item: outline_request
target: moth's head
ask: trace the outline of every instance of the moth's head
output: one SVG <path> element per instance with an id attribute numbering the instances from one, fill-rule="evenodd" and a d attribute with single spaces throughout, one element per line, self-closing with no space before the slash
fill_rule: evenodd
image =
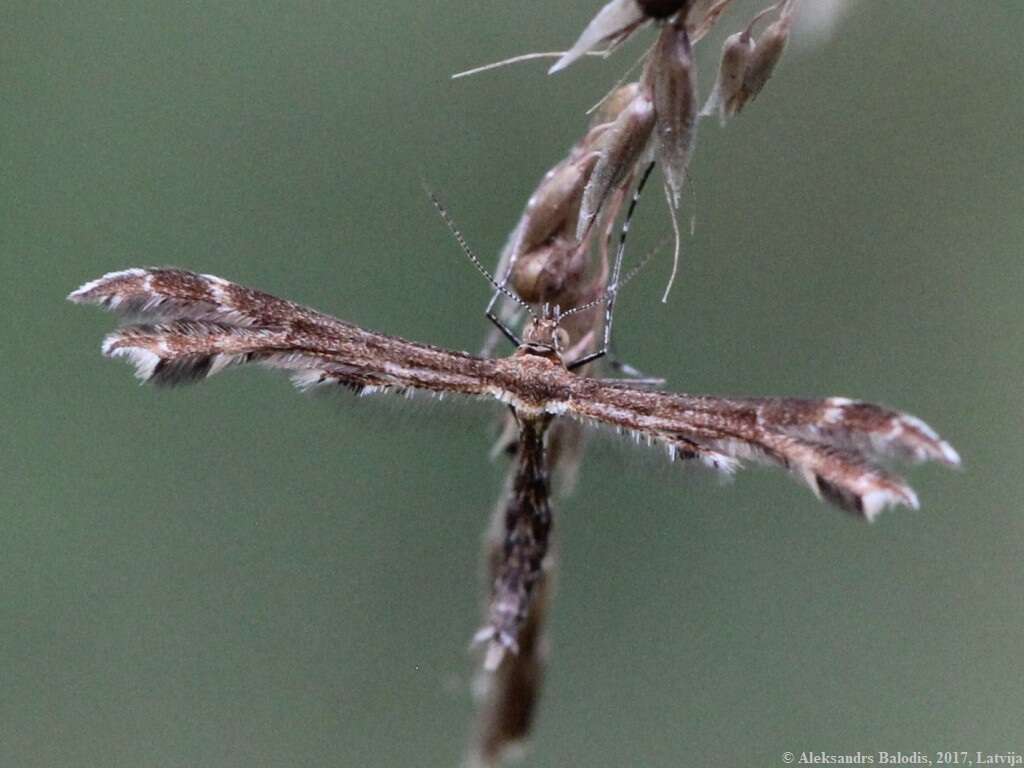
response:
<path id="1" fill-rule="evenodd" d="M 487 315 L 505 337 L 517 345 L 519 354 L 531 354 L 554 358 L 563 363 L 562 356 L 570 346 L 570 333 L 559 325 L 570 315 L 587 311 L 600 304 L 606 306 L 604 342 L 606 348 L 610 331 L 612 309 L 615 295 L 643 266 L 653 253 L 646 255 L 641 263 L 623 277 L 620 273 L 629 225 L 642 189 L 655 165 L 652 160 L 645 168 L 629 206 L 621 231 L 613 268 L 604 289 L 591 300 L 563 311 L 544 305 L 539 315 L 527 297 L 518 295 L 508 283 L 511 273 L 511 264 L 500 282 L 482 265 L 452 221 L 444 207 L 432 192 L 427 191 L 438 212 L 460 245 L 465 255 L 496 291 L 487 307 Z M 525 310 L 530 317 L 520 339 L 504 320 L 492 311 L 499 296 L 503 295 Z M 672 15 L 667 12 L 674 8 L 673 13 L 683 8 L 685 3 L 678 0 L 653 0 L 644 7 L 650 15 Z M 569 370 L 573 370 L 604 355 L 606 350 L 602 348 L 566 365 Z M 535 274 L 526 287 L 531 291 L 539 287 L 540 274 Z M 550 259 L 537 259 L 533 267 L 544 271 Z M 571 252 L 580 257 L 585 246 L 582 242 L 571 247 Z M 567 265 L 559 265 L 558 273 L 568 277 L 572 271 Z M 577 275 L 569 282 L 576 282 Z M 557 293 L 565 293 L 560 287 Z"/>
<path id="2" fill-rule="evenodd" d="M 523 331 L 523 337 L 519 349 L 522 353 L 538 355 L 549 357 L 556 356 L 560 359 L 562 354 L 567 348 L 569 344 L 569 334 L 564 328 L 560 327 L 561 316 L 557 308 L 550 308 L 545 305 L 541 314 L 532 316 Z"/>

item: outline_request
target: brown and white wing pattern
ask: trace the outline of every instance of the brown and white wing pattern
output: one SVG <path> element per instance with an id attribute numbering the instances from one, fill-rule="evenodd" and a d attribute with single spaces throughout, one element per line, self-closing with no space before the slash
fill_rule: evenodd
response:
<path id="1" fill-rule="evenodd" d="M 95 304 L 129 318 L 144 320 L 196 320 L 216 322 L 225 325 L 255 327 L 283 327 L 301 322 L 324 327 L 352 327 L 348 323 L 308 308 L 249 287 L 233 283 L 216 276 L 172 268 L 131 268 L 122 271 L 112 272 L 85 284 L 68 296 L 72 302 L 87 304 Z"/>
<path id="2" fill-rule="evenodd" d="M 110 274 L 82 286 L 68 297 L 72 302 L 98 305 L 146 322 L 121 328 L 105 338 L 102 349 L 106 356 L 127 358 L 134 363 L 138 378 L 160 384 L 181 384 L 203 379 L 235 364 L 254 363 L 290 371 L 297 386 L 306 387 L 336 383 L 362 391 L 419 389 L 439 393 L 489 395 L 494 362 L 370 331 L 294 303 L 215 277 L 174 269 L 131 269 Z"/>
<path id="3" fill-rule="evenodd" d="M 933 460 L 952 466 L 960 464 L 956 451 L 920 419 L 872 404 L 837 397 L 815 400 L 780 398 L 733 399 L 638 391 L 582 378 L 574 380 L 566 411 L 580 419 L 606 424 L 667 446 L 671 454 L 698 458 L 722 471 L 733 472 L 745 460 L 763 461 L 785 467 L 821 498 L 871 520 L 886 506 L 901 505 L 918 508 L 917 495 L 901 478 L 879 467 L 878 463 L 892 458 L 918 462 Z"/>
<path id="4" fill-rule="evenodd" d="M 413 390 L 495 397 L 527 416 L 568 414 L 583 421 L 604 424 L 665 445 L 673 456 L 696 459 L 728 473 L 747 460 L 767 461 L 787 468 L 822 498 L 870 519 L 889 505 L 918 506 L 915 492 L 900 478 L 877 466 L 883 460 L 937 461 L 952 466 L 960 464 L 956 451 L 920 419 L 871 404 L 837 397 L 815 400 L 777 398 L 731 399 L 645 391 L 570 374 L 556 358 L 526 351 L 501 360 L 490 360 L 376 333 L 287 301 L 211 276 L 171 269 L 129 269 L 92 281 L 68 296 L 71 301 L 95 304 L 139 318 L 143 323 L 122 328 L 104 339 L 105 355 L 130 359 L 142 380 L 170 384 L 199 380 L 232 365 L 252 362 L 289 371 L 301 387 L 337 383 L 362 391 Z"/>

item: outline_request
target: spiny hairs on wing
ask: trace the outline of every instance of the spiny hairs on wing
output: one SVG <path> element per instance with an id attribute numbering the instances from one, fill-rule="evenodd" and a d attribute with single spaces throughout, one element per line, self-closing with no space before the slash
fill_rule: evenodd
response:
<path id="1" fill-rule="evenodd" d="M 410 385 L 408 380 L 390 377 L 385 372 L 349 364 L 315 339 L 286 329 L 240 327 L 196 320 L 180 320 L 168 323 L 131 325 L 108 335 L 102 345 L 102 354 L 114 358 L 123 357 L 135 366 L 137 378 L 146 383 L 169 386 L 198 382 L 235 365 L 251 363 L 291 372 L 293 382 L 300 390 L 327 384 L 340 385 L 361 393 L 390 390 L 407 391 Z"/>
<path id="2" fill-rule="evenodd" d="M 697 397 L 667 393 L 626 393 L 620 387 L 581 385 L 588 389 L 589 398 L 575 402 L 570 409 L 576 414 L 631 432 L 639 438 L 666 444 L 672 457 L 695 458 L 713 468 L 731 474 L 746 461 L 768 462 L 785 468 L 823 500 L 872 520 L 884 507 L 898 505 L 918 508 L 917 494 L 902 479 L 878 466 L 887 460 L 936 461 L 953 467 L 960 464 L 956 451 L 920 419 L 872 404 L 841 398 L 810 400 L 786 398 L 740 398 Z"/>
<path id="3" fill-rule="evenodd" d="M 122 328 L 106 337 L 102 350 L 109 357 L 124 357 L 135 365 L 138 378 L 160 384 L 179 384 L 197 381 L 237 364 L 253 362 L 291 372 L 294 384 L 303 389 L 324 385 L 341 385 L 361 392 L 421 390 L 477 396 L 488 394 L 487 381 L 494 362 L 373 332 L 308 308 L 217 277 L 175 269 L 131 269 L 109 274 L 74 291 L 68 298 L 77 303 L 91 303 L 150 322 Z"/>
<path id="4" fill-rule="evenodd" d="M 900 478 L 876 466 L 861 452 L 771 431 L 766 431 L 757 437 L 749 439 L 732 436 L 707 437 L 682 439 L 674 434 L 660 439 L 668 445 L 670 458 L 697 458 L 703 465 L 726 474 L 733 474 L 742 467 L 745 461 L 774 464 L 788 470 L 793 477 L 808 487 L 821 499 L 870 520 L 887 506 L 903 505 L 914 509 L 918 508 L 918 500 L 914 490 Z"/>
<path id="5" fill-rule="evenodd" d="M 886 507 L 902 505 L 916 510 L 919 506 L 917 495 L 903 479 L 876 466 L 861 453 L 797 438 L 769 433 L 764 439 L 767 450 L 763 458 L 786 467 L 794 477 L 803 482 L 820 498 L 871 521 Z"/>
<path id="6" fill-rule="evenodd" d="M 876 462 L 883 454 L 851 447 L 840 447 L 834 443 L 803 438 L 767 428 L 753 440 L 743 440 L 732 437 L 708 440 L 708 449 L 727 457 L 734 462 L 734 466 L 717 465 L 731 472 L 745 460 L 776 464 L 788 470 L 793 477 L 809 487 L 818 497 L 848 511 L 872 521 L 885 507 L 902 505 L 914 509 L 920 507 L 916 493 L 902 478 L 879 467 Z M 927 458 L 944 449 L 937 447 Z M 943 463 L 956 464 L 943 458 Z M 900 451 L 906 450 L 907 446 L 901 446 Z"/>
<path id="7" fill-rule="evenodd" d="M 90 282 L 70 295 L 71 301 L 96 304 L 153 322 L 124 328 L 107 337 L 102 350 L 109 356 L 128 357 L 141 379 L 170 385 L 204 378 L 232 365 L 249 362 L 290 370 L 299 386 L 338 383 L 361 391 L 416 390 L 491 397 L 610 426 L 666 445 L 673 456 L 695 459 L 724 472 L 732 472 L 746 460 L 762 460 L 786 468 L 822 498 L 870 519 L 889 505 L 918 506 L 915 492 L 900 478 L 878 467 L 879 463 L 892 459 L 960 464 L 956 451 L 920 419 L 872 404 L 837 397 L 818 400 L 775 398 L 736 399 L 641 391 L 560 371 L 534 375 L 511 360 L 495 361 L 375 333 L 296 304 L 215 277 L 170 269 L 129 269 Z"/>
<path id="8" fill-rule="evenodd" d="M 137 377 L 142 381 L 162 385 L 173 385 L 189 383 L 209 377 L 232 365 L 249 362 L 279 363 L 275 367 L 305 369 L 310 363 L 301 364 L 301 356 L 285 353 L 288 343 L 285 330 L 254 329 L 202 321 L 179 321 L 168 323 L 129 326 L 107 336 L 102 345 L 103 354 L 109 357 L 124 357 L 134 364 Z"/>
<path id="9" fill-rule="evenodd" d="M 860 452 L 874 460 L 895 459 L 914 462 L 935 461 L 952 466 L 960 465 L 960 457 L 950 444 L 942 439 L 930 426 L 916 417 L 869 403 L 841 397 L 831 397 L 819 400 L 769 399 L 760 401 L 757 412 L 759 422 L 779 432 L 844 449 Z"/>
<path id="10" fill-rule="evenodd" d="M 333 328 L 349 324 L 306 307 L 218 277 L 174 268 L 133 268 L 109 273 L 96 280 L 86 283 L 67 297 L 73 303 L 94 304 L 127 317 L 150 321 L 198 320 L 215 322 L 227 326 L 256 327 L 293 327 L 298 323 Z"/>
<path id="11" fill-rule="evenodd" d="M 757 444 L 764 448 L 759 458 L 783 465 L 822 499 L 871 520 L 886 507 L 900 505 L 915 509 L 920 505 L 916 493 L 902 478 L 880 468 L 877 464 L 895 459 L 916 462 L 935 461 L 951 466 L 959 466 L 960 458 L 953 448 L 920 419 L 869 403 L 834 397 L 818 400 L 777 398 L 750 401 L 758 432 Z"/>
<path id="12" fill-rule="evenodd" d="M 918 463 L 933 460 L 950 465 L 959 465 L 960 459 L 955 450 L 924 422 L 913 416 L 884 408 L 875 404 L 838 397 L 815 400 L 784 398 L 754 398 L 748 399 L 700 398 L 705 402 L 714 401 L 720 409 L 719 416 L 727 418 L 749 419 L 770 432 L 794 437 L 865 455 L 873 461 L 895 459 Z M 728 450 L 727 460 L 715 467 L 717 457 L 686 441 L 675 440 L 668 445 L 671 458 L 698 458 L 713 468 L 731 472 L 744 453 L 743 446 L 723 444 Z"/>
<path id="13" fill-rule="evenodd" d="M 799 470 L 807 473 L 804 478 L 819 495 L 843 507 L 861 513 L 870 521 L 886 506 L 901 504 L 915 509 L 919 506 L 916 494 L 902 479 L 877 468 L 874 464 L 895 459 L 917 463 L 934 461 L 953 467 L 960 466 L 960 458 L 955 449 L 924 422 L 916 417 L 869 403 L 838 397 L 815 401 L 799 401 L 776 400 L 763 403 L 759 410 L 759 420 L 773 435 L 777 444 L 793 441 L 819 456 L 831 471 Z M 802 467 L 811 467 L 807 461 Z"/>
<path id="14" fill-rule="evenodd" d="M 67 297 L 71 302 L 97 305 L 123 316 L 154 322 L 125 328 L 106 337 L 101 351 L 108 357 L 124 357 L 134 364 L 139 380 L 170 386 L 201 380 L 235 364 L 253 361 L 294 370 L 295 381 L 301 385 L 328 380 L 309 355 L 301 365 L 302 355 L 289 354 L 285 332 L 301 327 L 307 330 L 347 331 L 353 326 L 303 306 L 214 276 L 172 268 L 133 268 L 109 273 L 80 287 Z M 342 379 L 340 383 L 359 388 L 359 383 Z"/>
<path id="15" fill-rule="evenodd" d="M 806 400 L 781 398 L 750 401 L 756 425 L 756 438 L 742 447 L 733 447 L 732 452 L 783 465 L 822 499 L 871 520 L 886 507 L 900 505 L 915 509 L 920 505 L 916 493 L 902 478 L 880 468 L 877 464 L 894 459 L 916 462 L 933 461 L 957 467 L 961 460 L 953 448 L 920 419 L 869 403 L 834 397 L 818 400 Z M 727 440 L 715 446 L 723 449 L 729 444 Z"/>

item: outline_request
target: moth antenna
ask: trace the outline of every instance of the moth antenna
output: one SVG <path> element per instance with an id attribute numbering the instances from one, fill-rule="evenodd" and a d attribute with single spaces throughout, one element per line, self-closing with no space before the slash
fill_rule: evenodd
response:
<path id="1" fill-rule="evenodd" d="M 424 182 L 424 187 L 430 199 L 444 222 L 460 246 L 464 254 L 477 269 L 487 280 L 495 290 L 500 292 L 528 311 L 531 317 L 536 317 L 531 307 L 517 295 L 498 283 L 493 276 L 483 265 L 467 243 L 464 237 L 453 221 L 445 207 L 430 188 Z"/>
<path id="2" fill-rule="evenodd" d="M 585 311 L 605 301 L 609 295 L 609 291 L 606 290 L 601 292 L 598 297 L 584 304 L 573 307 L 560 314 L 560 320 L 574 314 Z"/>
<path id="3" fill-rule="evenodd" d="M 650 261 L 668 242 L 669 238 L 665 237 L 651 249 L 647 251 L 637 264 L 633 267 L 620 279 L 618 289 L 619 291 L 632 281 L 647 265 Z M 561 313 L 560 318 L 563 319 L 568 316 L 588 309 L 605 301 L 612 292 L 611 289 L 605 289 L 594 299 L 584 304 L 569 309 Z"/>
<path id="4" fill-rule="evenodd" d="M 621 278 L 619 288 L 620 290 L 633 280 L 647 265 L 654 256 L 669 242 L 669 238 L 666 236 L 656 244 L 653 248 L 649 249 L 635 266 Z"/>

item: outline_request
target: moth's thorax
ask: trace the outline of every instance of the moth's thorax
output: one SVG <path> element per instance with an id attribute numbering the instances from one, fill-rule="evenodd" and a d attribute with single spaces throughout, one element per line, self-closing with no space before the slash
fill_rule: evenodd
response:
<path id="1" fill-rule="evenodd" d="M 542 344 L 524 341 L 516 351 L 513 356 L 520 361 L 530 360 L 530 362 L 536 361 L 545 363 L 559 367 L 565 367 L 564 362 L 560 354 L 554 347 Z"/>
<path id="2" fill-rule="evenodd" d="M 570 393 L 567 388 L 567 379 L 574 378 L 568 372 L 560 353 L 554 348 L 533 342 L 524 342 L 512 356 L 498 361 L 501 372 L 498 379 L 502 394 L 498 397 L 513 407 L 518 419 L 533 422 L 539 419 L 548 419 L 550 415 L 562 413 Z"/>

